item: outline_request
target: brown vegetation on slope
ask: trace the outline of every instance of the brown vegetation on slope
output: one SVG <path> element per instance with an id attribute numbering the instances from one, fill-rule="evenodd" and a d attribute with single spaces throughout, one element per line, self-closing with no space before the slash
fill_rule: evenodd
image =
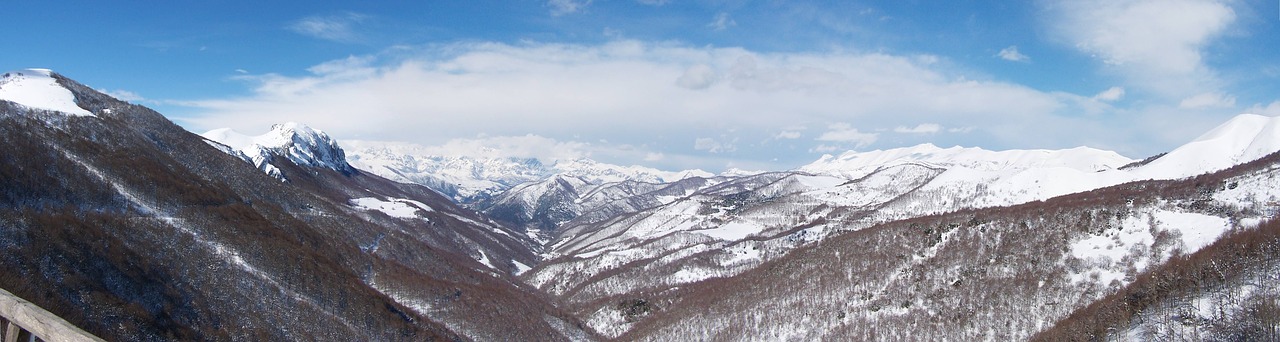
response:
<path id="1" fill-rule="evenodd" d="M 1238 278 L 1255 275 L 1280 262 L 1280 220 L 1268 220 L 1255 228 L 1233 232 L 1212 244 L 1190 255 L 1176 256 L 1164 264 L 1143 274 L 1124 288 L 1072 313 L 1049 329 L 1034 336 L 1031 340 L 1044 341 L 1100 341 L 1127 327 L 1137 314 L 1170 299 L 1188 297 L 1214 289 Z M 1230 338 L 1240 340 L 1280 340 L 1280 309 L 1273 298 L 1253 303 L 1252 314 L 1229 323 L 1243 329 Z"/>
<path id="2" fill-rule="evenodd" d="M 756 338 L 859 339 L 885 340 L 929 338 L 936 339 L 1021 339 L 1029 336 L 1069 313 L 1119 289 L 1118 283 L 1098 284 L 1088 281 L 1073 283 L 1089 265 L 1070 255 L 1071 243 L 1088 237 L 1114 234 L 1124 220 L 1155 209 L 1222 217 L 1230 221 L 1261 215 L 1254 209 L 1213 201 L 1213 193 L 1234 187 L 1235 177 L 1258 172 L 1272 172 L 1280 157 L 1276 153 L 1264 159 L 1219 172 L 1183 180 L 1136 182 L 1017 206 L 963 211 L 904 220 L 834 236 L 732 278 L 713 279 L 667 291 L 636 294 L 634 299 L 643 299 L 651 309 L 623 339 L 661 339 L 687 335 L 695 339 L 730 340 L 751 336 Z M 1138 256 L 1153 258 L 1174 252 L 1176 238 L 1153 230 L 1154 243 Z M 1139 274 L 1130 268 L 1124 276 L 1131 280 Z"/>

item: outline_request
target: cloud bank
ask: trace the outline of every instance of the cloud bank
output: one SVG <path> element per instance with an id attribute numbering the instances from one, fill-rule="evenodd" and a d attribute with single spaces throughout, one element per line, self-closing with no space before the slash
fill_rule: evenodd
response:
<path id="1" fill-rule="evenodd" d="M 786 169 L 813 160 L 813 152 L 869 148 L 887 139 L 897 146 L 928 141 L 994 148 L 1079 146 L 1085 140 L 1111 133 L 1103 125 L 1075 117 L 1086 103 L 1097 103 L 1089 97 L 1058 92 L 1043 92 L 1013 83 L 974 80 L 931 55 L 902 55 L 839 51 L 803 53 L 762 53 L 739 48 L 702 47 L 624 40 L 592 45 L 541 43 L 510 44 L 474 42 L 391 49 L 375 55 L 353 56 L 314 65 L 304 75 L 242 74 L 231 76 L 252 86 L 253 96 L 184 102 L 200 113 L 184 120 L 187 126 L 199 129 L 230 127 L 249 133 L 282 121 L 301 121 L 347 139 L 406 141 L 431 146 L 477 137 L 545 137 L 561 143 L 592 143 L 594 158 L 621 163 L 657 161 L 669 168 L 722 169 L 733 160 L 737 167 Z"/>

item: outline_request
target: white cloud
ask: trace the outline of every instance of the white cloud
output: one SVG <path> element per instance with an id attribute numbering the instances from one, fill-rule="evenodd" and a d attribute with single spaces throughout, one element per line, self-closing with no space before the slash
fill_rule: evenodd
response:
<path id="1" fill-rule="evenodd" d="M 736 148 L 732 143 L 722 142 L 712 138 L 695 138 L 694 149 L 697 150 L 706 151 L 712 153 L 719 153 L 732 152 L 736 150 Z"/>
<path id="2" fill-rule="evenodd" d="M 699 64 L 689 67 L 677 80 L 677 85 L 690 89 L 706 89 L 716 82 L 720 78 L 714 69 L 705 64 Z"/>
<path id="3" fill-rule="evenodd" d="M 592 0 L 549 0 L 547 3 L 551 9 L 551 13 L 553 16 L 557 16 L 579 12 L 585 9 L 589 5 L 591 4 Z"/>
<path id="4" fill-rule="evenodd" d="M 96 90 L 98 91 L 120 100 L 123 101 L 136 103 L 144 101 L 147 101 L 147 99 L 140 95 L 134 92 L 126 90 L 118 89 L 114 90 L 98 89 Z"/>
<path id="5" fill-rule="evenodd" d="M 590 156 L 592 151 L 592 145 L 586 143 L 573 141 L 565 142 L 556 139 L 530 134 L 520 136 L 504 136 L 451 139 L 443 144 L 426 147 L 426 154 L 448 156 L 468 156 L 486 158 L 537 158 L 544 161 L 569 160 L 582 158 Z"/>
<path id="6" fill-rule="evenodd" d="M 1256 104 L 1245 111 L 1245 113 L 1249 113 L 1265 115 L 1272 116 L 1280 116 L 1280 101 L 1275 101 L 1264 107 L 1260 104 Z"/>
<path id="7" fill-rule="evenodd" d="M 359 35 L 355 33 L 353 25 L 361 23 L 369 18 L 367 15 L 349 12 L 344 14 L 325 16 L 313 16 L 301 19 L 294 22 L 287 26 L 288 29 L 297 33 L 317 38 L 339 42 L 352 42 L 359 39 Z"/>
<path id="8" fill-rule="evenodd" d="M 308 68 L 306 70 L 316 75 L 335 76 L 359 77 L 371 74 L 377 70 L 370 65 L 376 60 L 371 56 L 348 56 L 347 58 L 328 61 Z"/>
<path id="9" fill-rule="evenodd" d="M 829 145 L 825 144 L 821 144 L 814 147 L 809 150 L 809 152 L 814 153 L 814 152 L 819 153 L 828 153 L 840 151 L 845 150 L 845 149 L 839 146 Z"/>
<path id="10" fill-rule="evenodd" d="M 642 4 L 654 6 L 661 6 L 666 4 L 670 2 L 670 0 L 637 0 L 637 2 Z"/>
<path id="11" fill-rule="evenodd" d="M 1234 10 L 1223 0 L 1056 0 L 1047 2 L 1054 32 L 1081 51 L 1092 55 L 1117 69 L 1136 85 L 1166 96 L 1179 97 L 1199 92 L 1218 83 L 1215 73 L 1203 62 L 1203 49 L 1226 31 L 1236 18 Z"/>
<path id="12" fill-rule="evenodd" d="M 774 139 L 799 139 L 802 135 L 800 132 L 791 130 L 784 130 L 774 135 Z"/>
<path id="13" fill-rule="evenodd" d="M 343 139 L 396 140 L 432 145 L 485 133 L 495 136 L 522 136 L 529 134 L 565 141 L 595 141 L 599 139 L 649 148 L 666 154 L 663 163 L 701 162 L 697 157 L 683 156 L 688 142 L 734 126 L 742 128 L 734 135 L 750 141 L 766 141 L 781 131 L 803 132 L 789 127 L 827 127 L 836 122 L 857 122 L 868 127 L 913 126 L 925 121 L 942 126 L 1008 127 L 999 141 L 1044 144 L 1045 132 L 1062 129 L 1060 124 L 1050 124 L 1056 112 L 1075 113 L 1074 103 L 1061 96 L 1014 84 L 964 79 L 962 71 L 947 69 L 950 63 L 938 63 L 938 57 L 845 52 L 760 53 L 738 48 L 693 47 L 670 43 L 648 43 L 624 40 L 595 45 L 532 43 L 512 44 L 472 42 L 404 48 L 369 56 L 352 56 L 318 64 L 302 75 L 246 74 L 232 76 L 253 87 L 251 96 L 181 101 L 195 112 L 177 119 L 195 132 L 226 126 L 247 132 L 285 121 L 303 122 Z M 768 161 L 787 151 L 752 148 L 749 152 L 738 151 L 739 157 Z M 723 166 L 724 159 L 708 164 L 674 165 L 679 168 Z M 719 139 L 720 151 L 732 151 L 732 139 Z M 867 135 L 849 142 L 874 143 Z M 637 154 L 631 163 L 640 163 L 645 154 Z M 788 158 L 810 159 L 798 154 Z M 1074 134 L 1060 139 L 1078 139 Z"/>
<path id="14" fill-rule="evenodd" d="M 850 143 L 855 147 L 860 147 L 872 144 L 878 139 L 878 133 L 868 133 L 862 132 L 846 123 L 835 123 L 829 126 L 830 130 L 819 136 L 816 140 L 823 141 Z"/>
<path id="15" fill-rule="evenodd" d="M 716 31 L 721 31 L 737 25 L 736 21 L 731 18 L 728 13 L 724 12 L 720 12 L 713 18 L 712 22 L 711 22 L 706 25 Z"/>
<path id="16" fill-rule="evenodd" d="M 666 156 L 662 153 L 660 152 L 650 152 L 645 154 L 644 161 L 651 161 L 649 162 L 663 160 Z"/>
<path id="17" fill-rule="evenodd" d="M 1030 62 L 1030 57 L 1019 52 L 1016 46 L 1010 46 L 1003 49 L 996 55 L 1005 60 L 1019 62 Z"/>
<path id="18" fill-rule="evenodd" d="M 923 123 L 913 127 L 899 126 L 894 129 L 894 132 L 901 133 L 924 134 L 929 134 L 936 133 L 942 131 L 942 126 L 938 124 L 930 123 Z"/>
<path id="19" fill-rule="evenodd" d="M 1213 92 L 1209 92 L 1192 96 L 1184 99 L 1180 102 L 1179 107 L 1185 109 L 1216 108 L 1230 108 L 1235 106 L 1236 98 L 1232 96 L 1221 93 Z"/>
<path id="20" fill-rule="evenodd" d="M 1120 99 L 1125 95 L 1125 91 L 1123 87 L 1114 86 L 1093 96 L 1094 100 L 1109 102 L 1116 101 Z"/>

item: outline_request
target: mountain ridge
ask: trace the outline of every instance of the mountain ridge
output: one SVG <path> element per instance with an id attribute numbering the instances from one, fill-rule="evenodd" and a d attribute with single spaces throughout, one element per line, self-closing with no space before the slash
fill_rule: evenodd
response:
<path id="1" fill-rule="evenodd" d="M 340 142 L 346 147 L 353 166 L 393 180 L 423 184 L 451 197 L 457 202 L 468 205 L 481 202 L 523 183 L 541 181 L 556 175 L 580 178 L 595 184 L 609 183 L 630 180 L 646 182 L 670 182 L 693 176 L 712 176 L 702 170 L 666 171 L 640 166 L 625 166 L 602 163 L 586 158 L 555 160 L 549 163 L 535 158 L 469 156 L 454 156 L 442 154 L 423 146 L 409 143 L 345 140 Z"/>
<path id="2" fill-rule="evenodd" d="M 268 132 L 257 136 L 249 136 L 227 128 L 211 130 L 202 134 L 205 139 L 223 145 L 220 149 L 241 157 L 273 177 L 286 181 L 287 177 L 280 172 L 280 168 L 272 163 L 275 158 L 285 158 L 298 165 L 323 167 L 343 173 L 352 173 L 357 171 L 347 161 L 345 153 L 335 140 L 326 133 L 295 122 L 273 125 Z"/>

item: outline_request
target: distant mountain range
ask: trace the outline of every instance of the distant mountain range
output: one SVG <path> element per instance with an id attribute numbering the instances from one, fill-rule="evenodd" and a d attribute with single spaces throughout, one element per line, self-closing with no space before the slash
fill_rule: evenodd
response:
<path id="1" fill-rule="evenodd" d="M 590 161 L 440 156 L 423 147 L 400 143 L 341 141 L 300 123 L 284 123 L 257 137 L 223 129 L 193 135 L 147 108 L 119 101 L 49 70 L 33 69 L 4 73 L 0 83 L 0 261 L 0 286 L 108 340 L 841 340 L 1200 339 L 1265 340 L 1275 338 L 1280 301 L 1280 182 L 1280 118 L 1242 114 L 1170 152 L 1139 161 L 1094 148 L 998 151 L 929 145 L 829 155 L 794 170 L 714 175 L 703 171 L 670 172 Z"/>
<path id="2" fill-rule="evenodd" d="M 601 163 L 588 159 L 564 160 L 553 161 L 549 164 L 534 158 L 493 158 L 433 155 L 423 146 L 408 143 L 361 141 L 345 141 L 340 142 L 350 155 L 349 161 L 356 167 L 396 181 L 416 183 L 428 186 L 464 204 L 473 204 L 489 199 L 502 192 L 524 183 L 544 180 L 556 175 L 578 178 L 593 184 L 616 182 L 627 180 L 658 183 L 675 181 L 692 176 L 711 176 L 707 172 L 699 170 L 668 172 L 640 166 L 623 166 Z"/>

